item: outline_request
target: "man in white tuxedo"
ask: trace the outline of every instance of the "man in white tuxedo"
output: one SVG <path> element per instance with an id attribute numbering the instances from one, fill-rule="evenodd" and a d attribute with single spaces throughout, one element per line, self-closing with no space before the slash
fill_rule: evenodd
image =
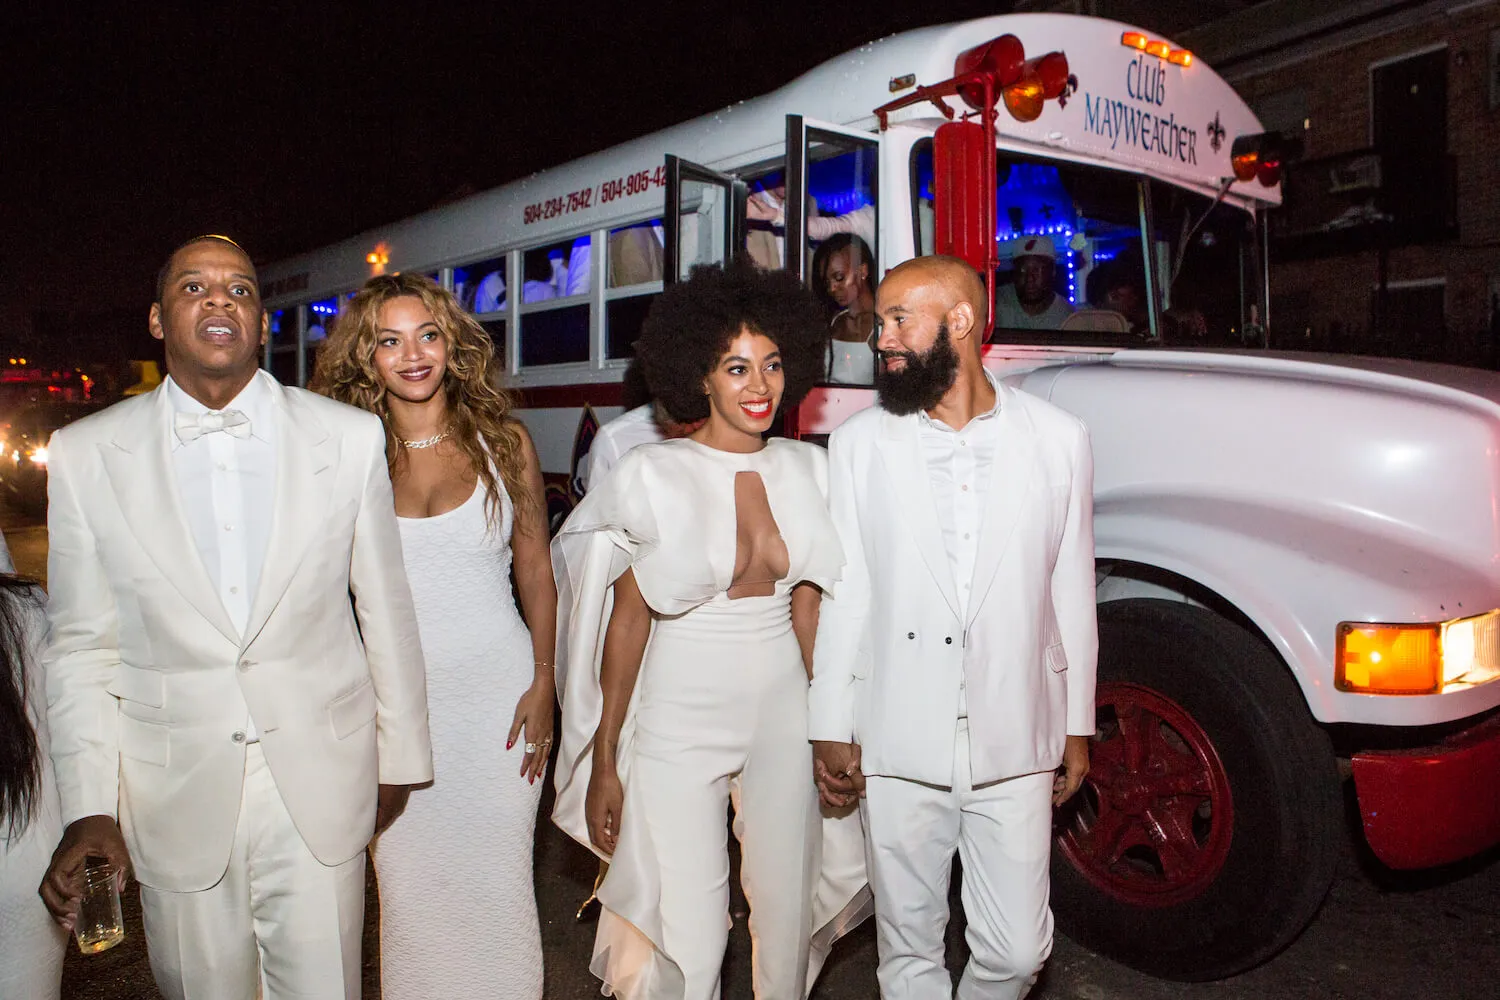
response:
<path id="1" fill-rule="evenodd" d="M 928 257 L 897 266 L 880 285 L 877 297 L 880 407 L 859 413 L 834 432 L 830 444 L 830 501 L 847 561 L 843 577 L 822 604 L 810 698 L 810 735 L 815 745 L 815 775 L 827 803 L 840 804 L 862 791 L 868 865 L 875 896 L 881 994 L 887 1000 L 933 1000 L 953 993 L 943 954 L 950 874 L 955 850 L 960 855 L 971 958 L 956 993 L 963 1000 L 1012 1000 L 1026 995 L 1051 949 L 1052 921 L 1048 904 L 1051 807 L 1075 793 L 1088 769 L 1097 655 L 1089 441 L 1081 421 L 1045 402 L 1001 384 L 981 364 L 987 297 L 975 271 L 956 258 Z"/>
<path id="2" fill-rule="evenodd" d="M 358 998 L 366 844 L 401 810 L 410 785 L 432 780 L 424 667 L 387 472 L 384 428 L 375 416 L 278 383 L 257 365 L 268 330 L 252 263 L 225 237 L 199 237 L 175 251 L 161 274 L 148 326 L 164 344 L 170 376 L 161 387 L 57 431 L 49 447 L 50 645 L 44 654 L 53 758 L 67 827 L 40 892 L 65 927 L 76 918 L 79 873 L 86 856 L 103 856 L 138 877 L 153 973 L 163 994 L 177 1000 Z"/>

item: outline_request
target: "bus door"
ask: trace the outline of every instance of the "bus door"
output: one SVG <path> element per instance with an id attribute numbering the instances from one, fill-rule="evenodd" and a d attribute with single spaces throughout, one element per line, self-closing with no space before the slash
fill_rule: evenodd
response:
<path id="1" fill-rule="evenodd" d="M 666 157 L 664 279 L 666 285 L 686 280 L 693 266 L 727 263 L 744 245 L 746 185 L 734 175 L 720 173 L 668 153 Z"/>
<path id="2" fill-rule="evenodd" d="M 820 245 L 842 233 L 859 240 L 858 250 L 869 255 L 871 284 L 879 283 L 875 265 L 879 258 L 879 136 L 812 120 L 794 114 L 787 116 L 787 162 L 785 227 L 786 243 L 786 268 L 808 283 L 824 280 L 813 268 Z"/>
<path id="3" fill-rule="evenodd" d="M 868 386 L 873 384 L 874 290 L 879 281 L 879 179 L 880 139 L 877 135 L 811 120 L 795 114 L 787 116 L 787 177 L 785 209 L 786 268 L 808 285 L 825 308 L 829 324 L 829 345 L 823 381 L 838 385 Z"/>

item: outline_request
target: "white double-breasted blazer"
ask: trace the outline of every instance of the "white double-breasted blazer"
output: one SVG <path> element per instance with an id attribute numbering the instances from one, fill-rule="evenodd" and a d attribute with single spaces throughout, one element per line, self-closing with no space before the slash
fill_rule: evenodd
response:
<path id="1" fill-rule="evenodd" d="M 247 708 L 281 797 L 306 845 L 325 864 L 339 864 L 362 852 L 372 835 L 378 783 L 414 784 L 432 779 L 423 662 L 386 465 L 383 425 L 369 413 L 279 383 L 261 371 L 270 386 L 277 433 L 275 498 L 268 545 L 244 635 L 237 631 L 203 563 L 184 515 L 170 457 L 172 409 L 164 388 L 122 402 L 56 432 L 49 445 L 49 573 L 51 640 L 44 655 L 53 756 L 65 822 L 100 813 L 118 817 L 140 882 L 172 892 L 211 887 L 226 870 L 241 802 Z"/>
<path id="2" fill-rule="evenodd" d="M 951 786 L 961 689 L 966 702 L 973 784 L 1053 769 L 1061 762 L 1066 734 L 1093 734 L 1097 638 L 1092 520 L 1092 465 L 1087 431 L 1079 419 L 1044 401 L 999 383 L 999 436 L 974 563 L 967 614 L 962 613 L 920 442 L 918 415 L 899 417 L 876 408 L 860 412 L 835 431 L 830 442 L 830 505 L 847 561 L 843 577 L 822 602 L 810 696 L 810 739 L 861 743 L 863 772 Z"/>

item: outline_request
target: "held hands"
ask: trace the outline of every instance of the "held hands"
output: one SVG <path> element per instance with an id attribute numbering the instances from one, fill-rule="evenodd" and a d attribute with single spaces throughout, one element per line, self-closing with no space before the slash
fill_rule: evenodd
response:
<path id="1" fill-rule="evenodd" d="M 104 857 L 118 871 L 119 887 L 123 889 L 125 877 L 131 866 L 129 854 L 118 825 L 112 817 L 105 815 L 93 815 L 76 820 L 67 827 L 39 888 L 39 894 L 56 922 L 68 930 L 72 930 L 79 906 L 81 876 L 88 857 Z"/>
<path id="2" fill-rule="evenodd" d="M 861 748 L 859 744 L 828 741 L 813 741 L 814 765 L 814 777 L 822 804 L 834 808 L 848 807 L 864 794 L 865 778 L 861 770 Z"/>
<path id="3" fill-rule="evenodd" d="M 1053 805 L 1060 806 L 1077 792 L 1089 771 L 1089 751 L 1090 737 L 1069 735 L 1066 740 L 1063 762 L 1054 780 Z"/>
<path id="4" fill-rule="evenodd" d="M 623 788 L 613 762 L 596 753 L 593 767 L 586 795 L 585 816 L 590 838 L 594 845 L 608 857 L 612 857 L 617 845 L 623 808 Z"/>
<path id="5" fill-rule="evenodd" d="M 524 735 L 523 754 L 520 774 L 533 784 L 543 773 L 547 765 L 553 740 L 555 685 L 550 676 L 536 680 L 518 702 L 507 742 L 507 751 L 514 746 L 518 738 Z"/>

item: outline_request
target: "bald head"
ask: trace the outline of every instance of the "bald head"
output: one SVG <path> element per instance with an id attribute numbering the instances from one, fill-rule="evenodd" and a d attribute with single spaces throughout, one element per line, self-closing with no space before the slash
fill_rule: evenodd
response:
<path id="1" fill-rule="evenodd" d="M 977 355 L 982 348 L 988 317 L 988 294 L 978 274 L 968 263 L 957 257 L 935 255 L 916 258 L 902 263 L 891 270 L 880 284 L 877 299 L 877 311 L 884 317 L 889 310 L 926 314 L 945 324 L 960 351 L 967 349 Z"/>

